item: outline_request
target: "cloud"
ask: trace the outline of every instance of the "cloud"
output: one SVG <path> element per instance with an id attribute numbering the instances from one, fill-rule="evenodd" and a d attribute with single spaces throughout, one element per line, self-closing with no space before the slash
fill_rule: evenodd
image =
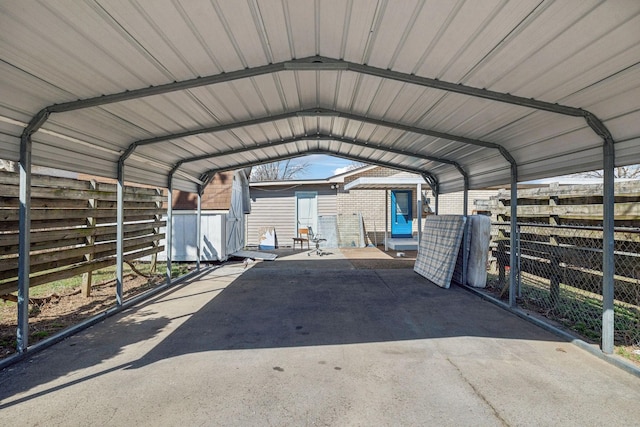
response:
<path id="1" fill-rule="evenodd" d="M 351 164 L 346 165 L 346 166 L 338 168 L 333 171 L 333 175 L 338 175 L 343 173 L 348 172 L 357 168 L 361 165 Z"/>

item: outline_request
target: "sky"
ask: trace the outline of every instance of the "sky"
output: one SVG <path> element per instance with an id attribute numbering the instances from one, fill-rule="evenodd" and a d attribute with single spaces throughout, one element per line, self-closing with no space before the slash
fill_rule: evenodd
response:
<path id="1" fill-rule="evenodd" d="M 323 179 L 348 171 L 354 162 L 352 161 L 326 155 L 314 154 L 294 159 L 293 158 L 292 163 L 297 163 L 308 162 L 310 166 L 304 175 L 300 175 L 295 179 Z M 526 182 L 533 184 L 547 184 L 552 182 L 556 182 L 560 179 L 566 184 L 575 184 L 582 183 L 586 184 L 602 182 L 602 178 L 591 178 L 577 177 L 575 175 L 560 176 Z"/>
<path id="2" fill-rule="evenodd" d="M 323 179 L 334 175 L 346 171 L 344 168 L 353 163 L 352 161 L 325 155 L 315 154 L 291 160 L 292 162 L 299 163 L 307 161 L 310 165 L 306 174 L 300 176 L 296 179 Z"/>

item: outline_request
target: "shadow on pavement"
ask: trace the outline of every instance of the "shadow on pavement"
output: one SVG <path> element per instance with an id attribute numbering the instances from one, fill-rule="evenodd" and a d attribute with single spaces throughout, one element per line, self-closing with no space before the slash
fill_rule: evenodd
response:
<path id="1" fill-rule="evenodd" d="M 335 345 L 468 336 L 504 339 L 559 340 L 550 334 L 460 288 L 441 289 L 409 269 L 356 269 L 346 259 L 318 260 L 293 257 L 259 263 L 245 271 L 218 293 L 219 283 L 198 292 L 176 293 L 179 289 L 188 289 L 188 283 L 180 285 L 132 309 L 126 311 L 21 362 L 0 372 L 0 410 L 118 370 L 141 368 L 156 362 L 188 354 L 212 351 Z M 209 301 L 142 357 L 136 360 L 108 364 L 104 369 L 76 376 L 76 372 L 115 358 L 129 345 L 145 342 L 157 336 L 173 319 L 162 313 L 156 301 L 166 304 L 187 298 L 203 298 Z M 4 400 L 21 392 L 28 393 L 9 402 Z M 64 377 L 70 380 L 56 385 L 54 380 Z M 39 390 L 40 386 L 52 382 L 51 386 Z"/>
<path id="2" fill-rule="evenodd" d="M 145 356 L 132 364 L 131 368 L 141 367 L 160 360 L 191 353 L 222 350 L 315 346 L 467 336 L 476 336 L 508 339 L 549 340 L 549 334 L 459 288 L 441 289 L 409 269 L 365 270 L 334 268 L 335 263 L 327 263 L 325 269 L 320 262 L 281 259 L 275 262 L 260 263 L 244 273 Z"/>
<path id="3" fill-rule="evenodd" d="M 115 358 L 122 353 L 125 347 L 154 338 L 173 320 L 169 317 L 160 315 L 151 307 L 160 299 L 167 301 L 183 297 L 171 297 L 176 292 L 203 276 L 199 275 L 146 300 L 135 307 L 107 319 L 40 352 L 29 355 L 23 360 L 0 371 L 0 410 L 6 406 L 14 405 L 23 400 L 28 400 L 119 369 L 130 366 L 126 363 L 91 375 L 74 378 L 68 382 L 31 395 L 27 398 L 17 400 L 8 405 L 1 403 L 6 398 L 60 378 L 73 376 L 75 371 L 99 365 L 105 361 Z"/>

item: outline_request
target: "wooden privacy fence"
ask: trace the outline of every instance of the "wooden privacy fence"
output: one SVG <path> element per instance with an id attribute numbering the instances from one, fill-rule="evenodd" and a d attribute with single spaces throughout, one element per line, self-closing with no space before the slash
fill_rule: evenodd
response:
<path id="1" fill-rule="evenodd" d="M 560 283 L 601 295 L 603 274 L 602 185 L 582 185 L 560 186 L 556 184 L 549 187 L 522 190 L 518 191 L 518 211 L 520 258 L 520 267 L 523 274 L 540 277 L 547 283 L 552 304 L 558 302 Z M 614 253 L 615 273 L 615 300 L 636 305 L 640 304 L 640 181 L 615 183 L 615 249 Z M 492 201 L 491 213 L 495 216 L 497 233 L 494 237 L 493 254 L 498 263 L 499 282 L 505 283 L 505 267 L 509 264 L 510 244 L 509 239 L 510 203 L 510 193 L 502 190 Z"/>
<path id="2" fill-rule="evenodd" d="M 91 287 L 91 272 L 116 264 L 116 239 L 117 185 L 63 178 L 33 175 L 32 179 L 31 208 L 30 286 L 35 286 L 79 275 L 84 274 L 83 294 L 88 295 Z M 155 189 L 126 186 L 124 193 L 124 260 L 131 261 L 163 251 L 164 247 L 159 244 L 164 237 L 159 230 L 167 223 L 161 219 L 164 212 L 163 203 L 167 200 L 160 190 Z M 19 200 L 19 177 L 17 173 L 0 172 L 0 295 L 17 291 L 18 284 Z"/>

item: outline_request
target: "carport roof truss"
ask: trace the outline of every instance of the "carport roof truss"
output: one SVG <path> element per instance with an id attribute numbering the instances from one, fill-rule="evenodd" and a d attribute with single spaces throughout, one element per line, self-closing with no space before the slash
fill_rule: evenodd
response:
<path id="1" fill-rule="evenodd" d="M 45 124 L 52 113 L 65 113 L 150 97 L 269 74 L 288 71 L 322 72 L 339 70 L 350 71 L 363 75 L 369 75 L 417 86 L 445 91 L 567 116 L 584 118 L 588 126 L 608 144 L 613 144 L 613 138 L 601 120 L 588 111 L 581 109 L 442 81 L 344 61 L 316 56 L 300 60 L 294 60 L 207 77 L 200 77 L 189 80 L 52 105 L 42 109 L 33 117 L 22 133 L 22 140 L 26 141 Z M 464 178 L 468 177 L 462 165 L 454 160 L 458 156 L 462 156 L 459 145 L 471 145 L 497 151 L 511 169 L 499 163 L 494 166 L 494 172 L 501 169 L 506 172 L 499 176 L 503 183 L 510 180 L 509 174 L 515 170 L 517 162 L 505 147 L 496 143 L 424 128 L 413 125 L 323 108 L 317 108 L 282 113 L 277 115 L 214 126 L 203 127 L 134 141 L 126 148 L 117 161 L 122 165 L 138 147 L 154 144 L 171 142 L 175 145 L 182 143 L 189 137 L 227 131 L 229 139 L 240 139 L 232 130 L 290 120 L 296 117 L 318 117 L 316 129 L 305 129 L 304 135 L 295 135 L 294 125 L 289 125 L 292 137 L 285 139 L 279 131 L 281 141 L 303 140 L 310 135 L 321 135 L 321 120 L 334 117 L 353 122 L 360 122 L 359 126 L 385 127 L 402 133 L 399 137 L 387 132 L 385 138 L 371 143 L 376 149 L 408 158 L 409 162 L 416 159 L 426 159 L 455 166 Z M 178 154 L 170 160 L 152 159 L 148 153 L 144 158 L 152 165 L 164 164 L 170 166 L 172 161 L 171 176 L 183 163 L 226 154 L 233 154 L 251 147 L 259 162 L 264 158 L 274 159 L 260 152 L 262 145 L 273 146 L 273 141 L 269 140 L 247 146 L 246 140 L 241 140 L 243 147 L 233 148 L 233 141 L 223 140 L 221 145 L 227 149 L 216 150 L 215 154 L 203 154 L 190 157 Z M 407 134 L 414 134 L 442 140 L 461 143 L 443 157 L 421 154 L 424 148 L 415 146 L 426 144 L 412 140 L 409 146 L 398 149 L 394 147 L 403 143 L 401 139 L 407 139 Z M 357 145 L 356 139 L 336 132 L 335 126 L 329 126 L 330 130 L 325 136 L 346 144 L 350 138 Z M 473 186 L 479 187 L 497 184 L 494 176 L 488 180 L 476 179 Z M 197 177 L 199 173 L 190 179 L 192 185 L 203 184 Z M 464 189 L 461 185 L 452 184 L 450 191 Z M 399 164 L 406 169 L 419 170 L 407 165 Z M 375 158 L 370 158 L 368 162 L 375 163 Z M 220 166 L 227 170 L 229 165 Z M 359 145 L 368 145 L 363 141 Z"/>
<path id="2" fill-rule="evenodd" d="M 98 0 L 72 5 L 39 2 L 0 5 L 2 93 L 0 108 L 0 145 L 9 160 L 20 159 L 19 140 L 33 138 L 33 163 L 115 178 L 119 164 L 126 164 L 127 180 L 165 187 L 169 172 L 190 159 L 303 136 L 326 135 L 366 142 L 379 148 L 406 152 L 401 164 L 411 169 L 419 163 L 411 154 L 455 161 L 468 175 L 471 189 L 508 183 L 517 165 L 518 177 L 524 180 L 602 168 L 602 139 L 612 146 L 618 165 L 640 163 L 637 71 L 640 63 L 640 5 L 633 1 L 505 2 L 494 0 L 475 2 L 386 1 L 357 3 L 332 0 L 230 3 L 218 1 L 177 4 L 146 2 L 113 4 Z M 217 165 L 191 162 L 175 172 L 174 187 L 196 192 L 203 173 Z M 463 190 L 464 182 L 456 168 L 430 166 L 429 172 L 439 180 L 441 192 Z M 274 158 L 256 149 L 253 159 Z"/>

